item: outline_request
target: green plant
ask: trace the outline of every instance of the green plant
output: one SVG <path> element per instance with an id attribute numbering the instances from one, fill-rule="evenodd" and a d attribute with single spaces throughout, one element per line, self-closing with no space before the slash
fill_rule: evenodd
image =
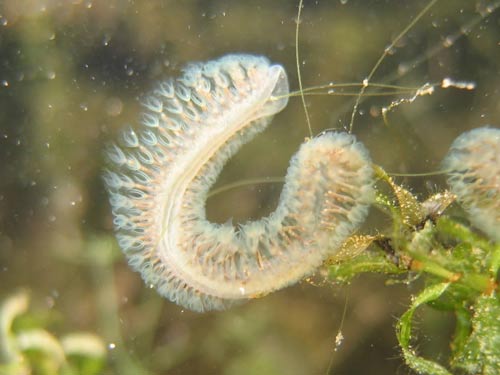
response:
<path id="1" fill-rule="evenodd" d="M 389 194 L 378 193 L 377 207 L 390 216 L 392 224 L 388 230 L 378 235 L 353 237 L 346 242 L 340 254 L 329 260 L 329 274 L 332 279 L 344 282 L 363 272 L 377 272 L 393 277 L 404 278 L 405 282 L 423 281 L 423 288 L 413 297 L 408 309 L 399 319 L 396 325 L 396 334 L 406 364 L 419 374 L 449 374 L 453 371 L 461 371 L 467 374 L 477 374 L 492 375 L 500 373 L 500 325 L 498 319 L 500 312 L 500 301 L 498 295 L 498 272 L 500 264 L 500 245 L 475 232 L 452 216 L 442 214 L 454 200 L 455 196 L 447 191 L 436 194 L 421 203 L 410 192 L 394 182 L 382 169 L 378 167 L 377 172 L 379 179 L 390 187 Z M 450 346 L 451 354 L 446 365 L 421 357 L 418 353 L 415 335 L 413 331 L 415 311 L 424 304 L 439 310 L 453 312 L 456 318 L 455 332 Z"/>
<path id="2" fill-rule="evenodd" d="M 67 334 L 59 338 L 40 326 L 34 313 L 28 312 L 29 296 L 27 292 L 22 290 L 6 298 L 3 302 L 0 309 L 0 374 L 5 375 L 35 374 L 46 375 L 71 375 L 82 374 L 91 375 L 100 373 L 105 365 L 106 351 L 103 341 L 94 334 L 83 332 L 76 332 Z"/>

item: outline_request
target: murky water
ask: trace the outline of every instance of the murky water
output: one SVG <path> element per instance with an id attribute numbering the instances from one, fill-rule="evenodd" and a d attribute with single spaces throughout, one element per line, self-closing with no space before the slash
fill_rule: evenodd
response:
<path id="1" fill-rule="evenodd" d="M 306 282 L 223 312 L 199 314 L 183 310 L 144 285 L 139 275 L 130 270 L 114 239 L 111 212 L 101 178 L 104 144 L 116 138 L 126 124 L 136 124 L 141 109 L 137 99 L 163 77 L 180 75 L 179 68 L 192 61 L 207 61 L 229 53 L 240 52 L 263 55 L 285 67 L 293 90 L 298 89 L 295 55 L 297 1 L 110 1 L 57 2 L 4 0 L 0 5 L 0 294 L 2 300 L 19 290 L 27 291 L 31 302 L 24 319 L 58 337 L 82 330 L 93 334 L 105 346 L 105 374 L 306 374 L 331 373 L 396 373 L 402 367 L 394 336 L 394 317 L 401 314 L 411 292 L 404 284 L 386 286 L 382 277 L 364 276 L 349 285 L 314 286 Z M 419 173 L 437 170 L 452 140 L 463 131 L 486 125 L 500 126 L 500 71 L 498 10 L 489 15 L 490 1 L 444 1 L 439 1 L 389 52 L 370 81 L 416 88 L 448 78 L 475 83 L 475 90 L 436 87 L 434 93 L 394 107 L 383 120 L 381 109 L 415 93 L 363 97 L 355 117 L 353 133 L 366 145 L 374 162 L 395 173 Z M 386 48 L 429 2 L 425 1 L 322 1 L 305 1 L 299 35 L 301 73 L 304 87 L 336 83 L 362 83 Z M 309 133 L 301 101 L 295 96 L 269 127 L 241 150 L 224 168 L 216 186 L 242 180 L 284 175 L 291 156 Z M 211 197 L 207 204 L 209 220 L 222 223 L 231 218 L 236 223 L 261 217 L 274 210 L 282 187 L 278 184 L 249 184 Z M 314 135 L 328 128 L 348 129 L 353 106 L 359 86 L 352 88 L 335 88 L 331 95 L 305 96 Z M 400 179 L 422 197 L 444 186 L 443 176 Z M 335 339 L 347 300 L 347 312 L 343 325 L 344 343 L 335 351 Z M 372 218 L 363 229 L 367 233 L 384 224 Z M 422 347 L 430 353 L 446 351 L 446 336 L 442 348 Z M 430 316 L 445 327 L 450 316 Z"/>

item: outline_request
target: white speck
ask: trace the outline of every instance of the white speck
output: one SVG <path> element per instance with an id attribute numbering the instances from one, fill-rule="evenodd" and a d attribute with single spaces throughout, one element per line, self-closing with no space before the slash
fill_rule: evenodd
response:
<path id="1" fill-rule="evenodd" d="M 108 46 L 111 39 L 111 36 L 107 34 L 103 37 L 102 43 L 104 46 Z"/>
<path id="2" fill-rule="evenodd" d="M 10 86 L 9 85 L 9 82 L 7 80 L 4 80 L 0 81 L 1 86 L 6 87 Z"/>
<path id="3" fill-rule="evenodd" d="M 109 343 L 108 345 L 108 349 L 110 350 L 114 350 L 116 348 L 116 344 L 114 343 Z"/>
<path id="4" fill-rule="evenodd" d="M 444 88 L 454 87 L 455 88 L 469 90 L 474 90 L 476 86 L 475 82 L 469 81 L 455 81 L 450 78 L 444 78 L 442 81 L 441 87 Z"/>
<path id="5" fill-rule="evenodd" d="M 447 48 L 453 45 L 454 39 L 452 36 L 448 36 L 444 39 L 443 44 L 443 45 L 446 49 Z"/>
<path id="6" fill-rule="evenodd" d="M 245 288 L 244 287 L 240 287 L 239 290 L 242 296 L 243 295 L 245 294 Z"/>
<path id="7" fill-rule="evenodd" d="M 124 66 L 126 73 L 127 76 L 132 76 L 134 73 L 134 71 L 132 67 L 128 67 L 127 65 Z"/>
<path id="8" fill-rule="evenodd" d="M 335 349 L 333 350 L 337 351 L 341 344 L 342 344 L 344 337 L 341 331 L 339 331 L 335 338 Z"/>

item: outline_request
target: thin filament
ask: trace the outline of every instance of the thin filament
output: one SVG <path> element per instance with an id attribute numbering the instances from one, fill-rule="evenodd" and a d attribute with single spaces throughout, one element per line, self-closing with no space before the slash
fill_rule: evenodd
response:
<path id="1" fill-rule="evenodd" d="M 305 99 L 305 97 L 302 92 L 303 92 L 300 64 L 299 49 L 299 31 L 300 27 L 301 13 L 303 5 L 303 0 L 300 0 L 299 2 L 297 18 L 296 26 L 295 41 L 295 46 L 296 64 L 298 80 L 299 87 L 299 91 L 302 93 L 301 96 L 302 103 L 304 110 L 305 115 L 310 137 L 312 138 L 313 136 L 312 128 L 310 119 Z"/>
<path id="2" fill-rule="evenodd" d="M 430 8 L 436 4 L 438 0 L 431 0 L 423 10 L 406 26 L 391 43 L 389 47 L 384 49 L 384 51 L 376 63 L 366 79 L 365 79 L 354 105 L 349 126 L 349 133 L 352 133 L 354 121 L 361 99 L 367 87 L 369 82 L 374 75 L 380 65 L 387 55 L 395 46 L 406 33 L 427 13 Z"/>
<path id="3" fill-rule="evenodd" d="M 274 176 L 272 177 L 258 178 L 244 179 L 230 183 L 224 185 L 212 190 L 208 193 L 207 198 L 210 198 L 214 196 L 233 189 L 250 185 L 267 184 L 284 183 L 286 178 L 278 176 Z"/>
<path id="4" fill-rule="evenodd" d="M 207 198 L 211 198 L 222 193 L 235 189 L 242 187 L 253 185 L 274 184 L 283 184 L 285 181 L 285 177 L 279 176 L 269 176 L 271 177 L 256 178 L 244 179 L 223 185 L 217 188 L 212 190 L 208 193 Z M 442 175 L 450 172 L 450 170 L 437 170 L 439 171 L 434 171 L 418 173 L 408 173 L 386 172 L 388 176 L 399 177 L 416 177 L 414 178 L 422 177 Z"/>

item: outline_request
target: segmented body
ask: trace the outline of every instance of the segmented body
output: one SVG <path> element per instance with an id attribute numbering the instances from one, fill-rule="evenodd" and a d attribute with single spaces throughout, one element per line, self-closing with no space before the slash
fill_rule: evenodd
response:
<path id="1" fill-rule="evenodd" d="M 462 134 L 454 141 L 444 161 L 444 168 L 450 170 L 448 181 L 453 193 L 457 195 L 459 201 L 468 212 L 471 222 L 478 228 L 483 231 L 496 241 L 500 241 L 500 129 L 483 127 Z"/>
<path id="2" fill-rule="evenodd" d="M 160 294 L 182 306 L 197 311 L 222 309 L 246 299 L 261 296 L 295 282 L 314 271 L 365 218 L 372 195 L 372 169 L 366 150 L 353 136 L 341 133 L 326 133 L 304 143 L 291 160 L 277 209 L 267 217 L 235 227 L 230 224 L 213 224 L 206 219 L 205 204 L 207 194 L 227 160 L 246 142 L 267 126 L 272 116 L 287 105 L 288 83 L 286 73 L 280 65 L 271 65 L 266 58 L 247 55 L 229 55 L 214 61 L 188 66 L 181 78 L 164 82 L 146 99 L 141 129 L 136 132 L 130 129 L 124 133 L 123 146 L 112 145 L 108 152 L 112 167 L 105 175 L 119 244 L 133 268 L 140 272 L 145 282 L 157 288 Z"/>

